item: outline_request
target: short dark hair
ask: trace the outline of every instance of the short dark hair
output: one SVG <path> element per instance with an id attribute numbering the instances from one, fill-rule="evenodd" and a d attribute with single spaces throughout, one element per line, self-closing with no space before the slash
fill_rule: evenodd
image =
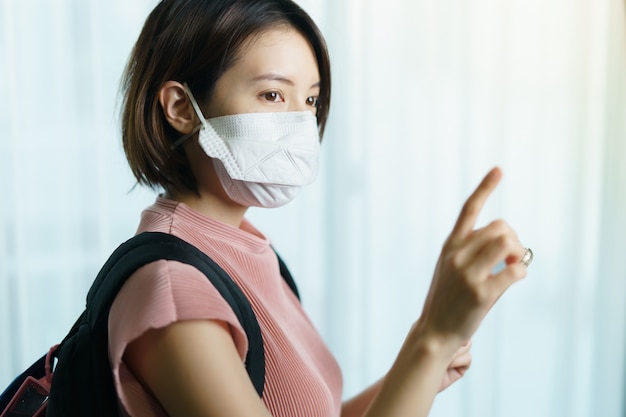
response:
<path id="1" fill-rule="evenodd" d="M 171 145 L 180 135 L 166 120 L 158 99 L 159 90 L 166 81 L 171 80 L 187 83 L 200 102 L 210 99 L 218 78 L 235 63 L 238 53 L 249 37 L 276 26 L 287 24 L 301 33 L 309 42 L 316 56 L 320 78 L 320 92 L 317 107 L 317 122 L 322 136 L 329 113 L 331 85 L 330 62 L 325 41 L 319 29 L 307 13 L 291 0 L 162 0 L 149 15 L 129 58 L 122 80 L 122 140 L 125 153 L 131 169 L 139 184 L 171 191 L 199 191 L 183 149 L 171 149 Z"/>

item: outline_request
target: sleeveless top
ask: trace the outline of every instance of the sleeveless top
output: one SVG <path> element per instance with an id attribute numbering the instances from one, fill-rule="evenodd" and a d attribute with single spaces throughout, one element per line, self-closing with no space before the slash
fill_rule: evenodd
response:
<path id="1" fill-rule="evenodd" d="M 155 231 L 170 233 L 196 246 L 214 260 L 237 284 L 249 300 L 260 326 L 265 350 L 266 374 L 263 401 L 273 417 L 331 417 L 341 415 L 342 377 L 336 361 L 307 316 L 299 301 L 280 275 L 277 259 L 268 239 L 244 219 L 241 226 L 237 228 L 200 214 L 184 204 L 158 197 L 157 202 L 143 212 L 138 232 Z M 116 390 L 123 410 L 127 415 L 135 417 L 168 416 L 160 404 L 136 378 L 122 360 L 126 346 L 148 330 L 167 326 L 178 321 L 203 319 L 220 321 L 227 324 L 243 363 L 247 349 L 246 335 L 229 305 L 205 276 L 193 267 L 174 261 L 159 260 L 140 268 L 127 281 L 118 294 L 111 308 L 109 318 L 109 352 Z"/>

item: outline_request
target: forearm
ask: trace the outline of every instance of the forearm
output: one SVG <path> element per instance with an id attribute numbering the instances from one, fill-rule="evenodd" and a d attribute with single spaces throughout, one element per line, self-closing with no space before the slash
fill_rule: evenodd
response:
<path id="1" fill-rule="evenodd" d="M 384 379 L 380 379 L 375 383 L 359 394 L 343 403 L 341 417 L 363 417 L 373 400 L 380 390 Z"/>
<path id="2" fill-rule="evenodd" d="M 440 388 L 442 379 L 454 354 L 453 344 L 443 343 L 424 334 L 418 324 L 410 332 L 396 360 L 385 378 L 377 385 L 372 386 L 376 391 L 367 408 L 360 415 L 364 417 L 424 417 L 428 415 L 434 399 Z"/>

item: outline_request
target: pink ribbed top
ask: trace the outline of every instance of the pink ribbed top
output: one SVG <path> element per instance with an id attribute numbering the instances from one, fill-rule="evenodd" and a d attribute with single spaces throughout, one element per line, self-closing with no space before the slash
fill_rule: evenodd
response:
<path id="1" fill-rule="evenodd" d="M 341 411 L 342 379 L 338 365 L 296 298 L 280 275 L 277 260 L 268 240 L 246 220 L 237 228 L 204 216 L 181 203 L 159 198 L 155 204 L 144 211 L 138 231 L 159 231 L 173 234 L 198 247 L 222 267 L 241 288 L 249 300 L 259 322 L 263 338 L 266 358 L 266 376 L 263 400 L 271 414 L 276 417 L 326 417 L 339 416 Z M 119 399 L 128 415 L 135 417 L 163 416 L 167 415 L 159 404 L 143 387 L 125 365 L 122 359 L 126 346 L 149 329 L 163 327 L 178 321 L 196 319 L 218 320 L 227 323 L 242 361 L 247 351 L 247 339 L 236 317 L 227 303 L 203 274 L 194 268 L 178 262 L 161 260 L 144 266 L 129 278 L 114 301 L 109 315 L 109 349 L 114 378 Z"/>

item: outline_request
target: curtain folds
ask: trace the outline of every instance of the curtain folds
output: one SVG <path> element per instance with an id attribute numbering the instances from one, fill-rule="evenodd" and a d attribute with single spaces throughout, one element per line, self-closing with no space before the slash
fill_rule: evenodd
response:
<path id="1" fill-rule="evenodd" d="M 498 217 L 507 220 L 536 255 L 527 279 L 513 286 L 493 309 L 474 338 L 472 367 L 465 377 L 438 397 L 431 415 L 469 417 L 529 416 L 620 417 L 626 413 L 626 286 L 623 251 L 626 245 L 626 16 L 623 0 L 438 0 L 305 0 L 298 2 L 312 14 L 326 36 L 333 66 L 333 97 L 329 124 L 324 138 L 321 177 L 288 206 L 274 210 L 250 209 L 249 217 L 268 234 L 298 280 L 305 307 L 341 363 L 347 397 L 380 377 L 391 364 L 409 327 L 419 315 L 439 251 L 465 199 L 492 165 L 500 165 L 506 175 L 478 221 L 481 226 Z M 87 288 L 110 252 L 133 233 L 142 208 L 152 203 L 155 194 L 135 187 L 121 149 L 117 115 L 119 78 L 132 44 L 155 1 L 4 0 L 0 5 L 0 183 L 4 196 L 0 214 L 0 388 L 50 346 L 61 339 L 82 308 Z"/>

